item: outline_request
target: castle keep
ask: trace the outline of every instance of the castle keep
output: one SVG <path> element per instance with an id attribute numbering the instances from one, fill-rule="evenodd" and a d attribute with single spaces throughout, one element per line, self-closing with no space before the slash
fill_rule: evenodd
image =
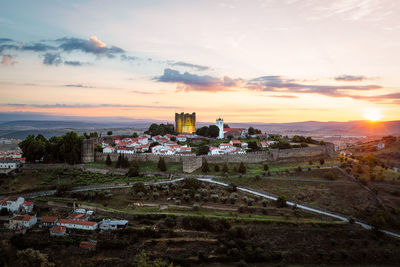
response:
<path id="1" fill-rule="evenodd" d="M 181 112 L 183 113 L 175 113 L 175 128 L 177 133 L 195 133 L 196 129 L 195 127 L 196 119 L 196 115 L 194 111 L 192 114 Z"/>

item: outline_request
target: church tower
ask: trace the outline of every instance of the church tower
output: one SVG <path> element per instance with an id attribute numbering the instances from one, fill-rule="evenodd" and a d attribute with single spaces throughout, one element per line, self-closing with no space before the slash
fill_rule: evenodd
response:
<path id="1" fill-rule="evenodd" d="M 216 121 L 216 125 L 219 129 L 219 134 L 218 139 L 223 139 L 224 137 L 224 123 L 223 119 L 219 118 Z"/>

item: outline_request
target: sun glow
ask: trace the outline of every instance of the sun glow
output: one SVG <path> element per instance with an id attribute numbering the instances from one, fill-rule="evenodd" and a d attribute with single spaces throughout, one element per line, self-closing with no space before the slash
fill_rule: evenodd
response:
<path id="1" fill-rule="evenodd" d="M 383 117 L 379 109 L 375 108 L 369 108 L 364 111 L 363 116 L 364 118 L 370 121 L 378 121 L 382 119 Z"/>

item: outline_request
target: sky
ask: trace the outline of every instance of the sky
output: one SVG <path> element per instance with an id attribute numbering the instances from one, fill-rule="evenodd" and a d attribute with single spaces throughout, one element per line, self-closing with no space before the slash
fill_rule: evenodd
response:
<path id="1" fill-rule="evenodd" d="M 40 114 L 84 117 L 121 117 L 173 121 L 175 112 L 196 112 L 198 121 L 213 121 L 220 116 L 227 122 L 349 121 L 376 118 L 387 121 L 400 119 L 400 1 L 394 0 L 243 0 L 179 1 L 157 0 L 136 1 L 86 0 L 50 0 L 26 1 L 3 1 L 0 11 L 0 113 Z"/>

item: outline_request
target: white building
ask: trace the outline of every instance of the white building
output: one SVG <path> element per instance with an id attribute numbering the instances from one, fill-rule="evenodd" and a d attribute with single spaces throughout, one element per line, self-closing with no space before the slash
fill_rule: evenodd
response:
<path id="1" fill-rule="evenodd" d="M 96 230 L 98 225 L 96 222 L 90 221 L 71 220 L 69 219 L 60 219 L 59 221 L 58 219 L 57 225 L 64 226 L 67 228 L 77 229 L 88 230 Z"/>
<path id="2" fill-rule="evenodd" d="M 23 205 L 25 201 L 23 197 L 10 197 L 0 200 L 0 209 L 6 209 L 10 212 L 18 212 L 21 208 Z"/>
<path id="3" fill-rule="evenodd" d="M 378 143 L 376 146 L 378 150 L 384 149 L 385 148 L 385 144 L 383 143 Z"/>
<path id="4" fill-rule="evenodd" d="M 37 218 L 36 216 L 26 215 L 18 215 L 10 219 L 9 224 L 9 229 L 17 229 L 30 228 L 37 223 Z"/>
<path id="5" fill-rule="evenodd" d="M 219 132 L 218 139 L 224 139 L 224 123 L 223 119 L 219 118 L 216 121 L 216 125 L 219 129 Z"/>
<path id="6" fill-rule="evenodd" d="M 128 221 L 126 220 L 119 220 L 103 219 L 101 223 L 100 224 L 99 228 L 103 230 L 114 230 L 121 229 L 125 228 L 128 223 Z"/>
<path id="7" fill-rule="evenodd" d="M 18 161 L 12 160 L 0 160 L 0 169 L 16 169 L 22 166 L 22 163 Z"/>

